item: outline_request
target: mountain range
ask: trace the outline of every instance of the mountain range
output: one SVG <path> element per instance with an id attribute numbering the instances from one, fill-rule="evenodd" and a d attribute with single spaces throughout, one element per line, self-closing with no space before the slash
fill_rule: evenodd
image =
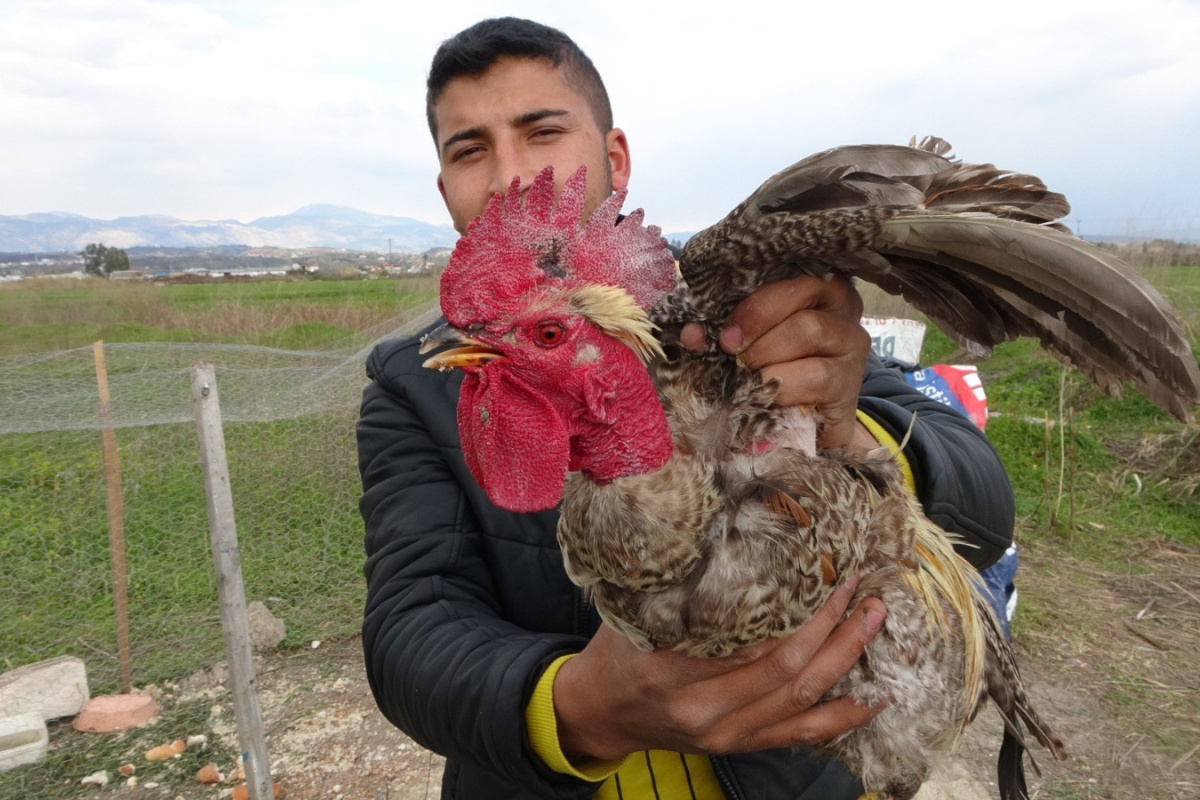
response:
<path id="1" fill-rule="evenodd" d="M 67 213 L 40 213 L 16 216 L 0 216 L 0 252 L 19 253 L 78 252 L 92 242 L 123 248 L 144 246 L 189 248 L 231 245 L 296 248 L 323 247 L 380 252 L 416 252 L 453 245 L 459 236 L 450 225 L 437 225 L 410 218 L 375 214 L 344 206 L 318 204 L 307 206 L 287 215 L 262 217 L 246 223 L 235 220 L 184 220 L 162 215 L 134 216 L 103 220 Z"/>

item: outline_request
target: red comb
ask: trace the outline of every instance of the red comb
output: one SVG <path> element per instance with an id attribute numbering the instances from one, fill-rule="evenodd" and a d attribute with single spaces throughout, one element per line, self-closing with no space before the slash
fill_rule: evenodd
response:
<path id="1" fill-rule="evenodd" d="M 617 222 L 625 191 L 618 192 L 607 198 L 583 225 L 581 219 L 585 203 L 586 167 L 581 167 L 566 181 L 555 205 L 553 168 L 548 166 L 539 173 L 522 199 L 519 178 L 514 178 L 506 194 L 495 194 L 484 213 L 469 224 L 467 234 L 460 239 L 441 280 L 441 305 L 448 322 L 460 327 L 493 318 L 498 312 L 514 306 L 527 291 L 551 281 L 596 283 L 619 286 L 630 292 L 641 307 L 649 309 L 676 284 L 675 262 L 657 226 L 642 226 L 643 213 L 640 209 Z"/>

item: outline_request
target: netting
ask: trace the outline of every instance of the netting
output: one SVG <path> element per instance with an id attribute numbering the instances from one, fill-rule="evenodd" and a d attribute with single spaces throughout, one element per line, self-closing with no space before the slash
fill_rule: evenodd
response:
<path id="1" fill-rule="evenodd" d="M 432 302 L 415 310 L 404 322 L 364 332 L 334 348 L 312 351 L 190 343 L 105 345 L 111 416 L 119 452 L 129 584 L 129 621 L 133 684 L 139 685 L 184 675 L 225 658 L 190 383 L 190 364 L 207 360 L 215 364 L 247 601 L 260 600 L 288 626 L 285 645 L 354 634 L 360 627 L 363 600 L 362 541 L 354 426 L 364 385 L 364 359 L 376 341 L 415 332 L 437 316 Z M 0 653 L 0 670 L 68 653 L 85 659 L 93 694 L 116 690 L 119 679 L 96 371 L 92 347 L 0 358 Z"/>

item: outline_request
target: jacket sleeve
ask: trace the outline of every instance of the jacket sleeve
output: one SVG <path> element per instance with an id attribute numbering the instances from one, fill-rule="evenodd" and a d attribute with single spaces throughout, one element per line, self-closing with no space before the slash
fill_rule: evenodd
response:
<path id="1" fill-rule="evenodd" d="M 982 432 L 966 417 L 910 387 L 898 371 L 886 367 L 876 356 L 870 355 L 858 405 L 900 443 L 908 436 L 904 452 L 913 471 L 918 497 L 929 519 L 948 531 L 959 534 L 964 542 L 957 546 L 959 553 L 981 570 L 997 561 L 1013 539 L 1014 503 L 1011 485 L 997 453 Z"/>
<path id="2" fill-rule="evenodd" d="M 365 390 L 357 431 L 363 492 L 360 507 L 365 523 L 367 598 L 363 629 L 366 670 L 375 698 L 385 716 L 424 747 L 549 797 L 580 798 L 592 795 L 594 785 L 553 773 L 533 754 L 524 725 L 524 710 L 540 674 L 556 657 L 582 649 L 584 637 L 530 632 L 503 620 L 493 572 L 472 500 L 473 482 L 464 487 L 454 410 L 456 381 L 420 367 L 415 342 L 379 347 L 370 356 L 367 367 L 371 382 Z"/>

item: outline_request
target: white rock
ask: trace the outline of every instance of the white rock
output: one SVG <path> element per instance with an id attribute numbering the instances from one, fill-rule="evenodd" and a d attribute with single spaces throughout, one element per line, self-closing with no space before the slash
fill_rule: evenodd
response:
<path id="1" fill-rule="evenodd" d="M 80 783 L 83 785 L 90 785 L 105 786 L 109 781 L 108 772 L 101 770 L 81 779 Z"/>
<path id="2" fill-rule="evenodd" d="M 90 696 L 84 662 L 78 658 L 70 656 L 62 656 L 22 666 L 0 675 L 0 718 L 31 711 L 40 712 L 44 721 L 76 715 Z"/>

